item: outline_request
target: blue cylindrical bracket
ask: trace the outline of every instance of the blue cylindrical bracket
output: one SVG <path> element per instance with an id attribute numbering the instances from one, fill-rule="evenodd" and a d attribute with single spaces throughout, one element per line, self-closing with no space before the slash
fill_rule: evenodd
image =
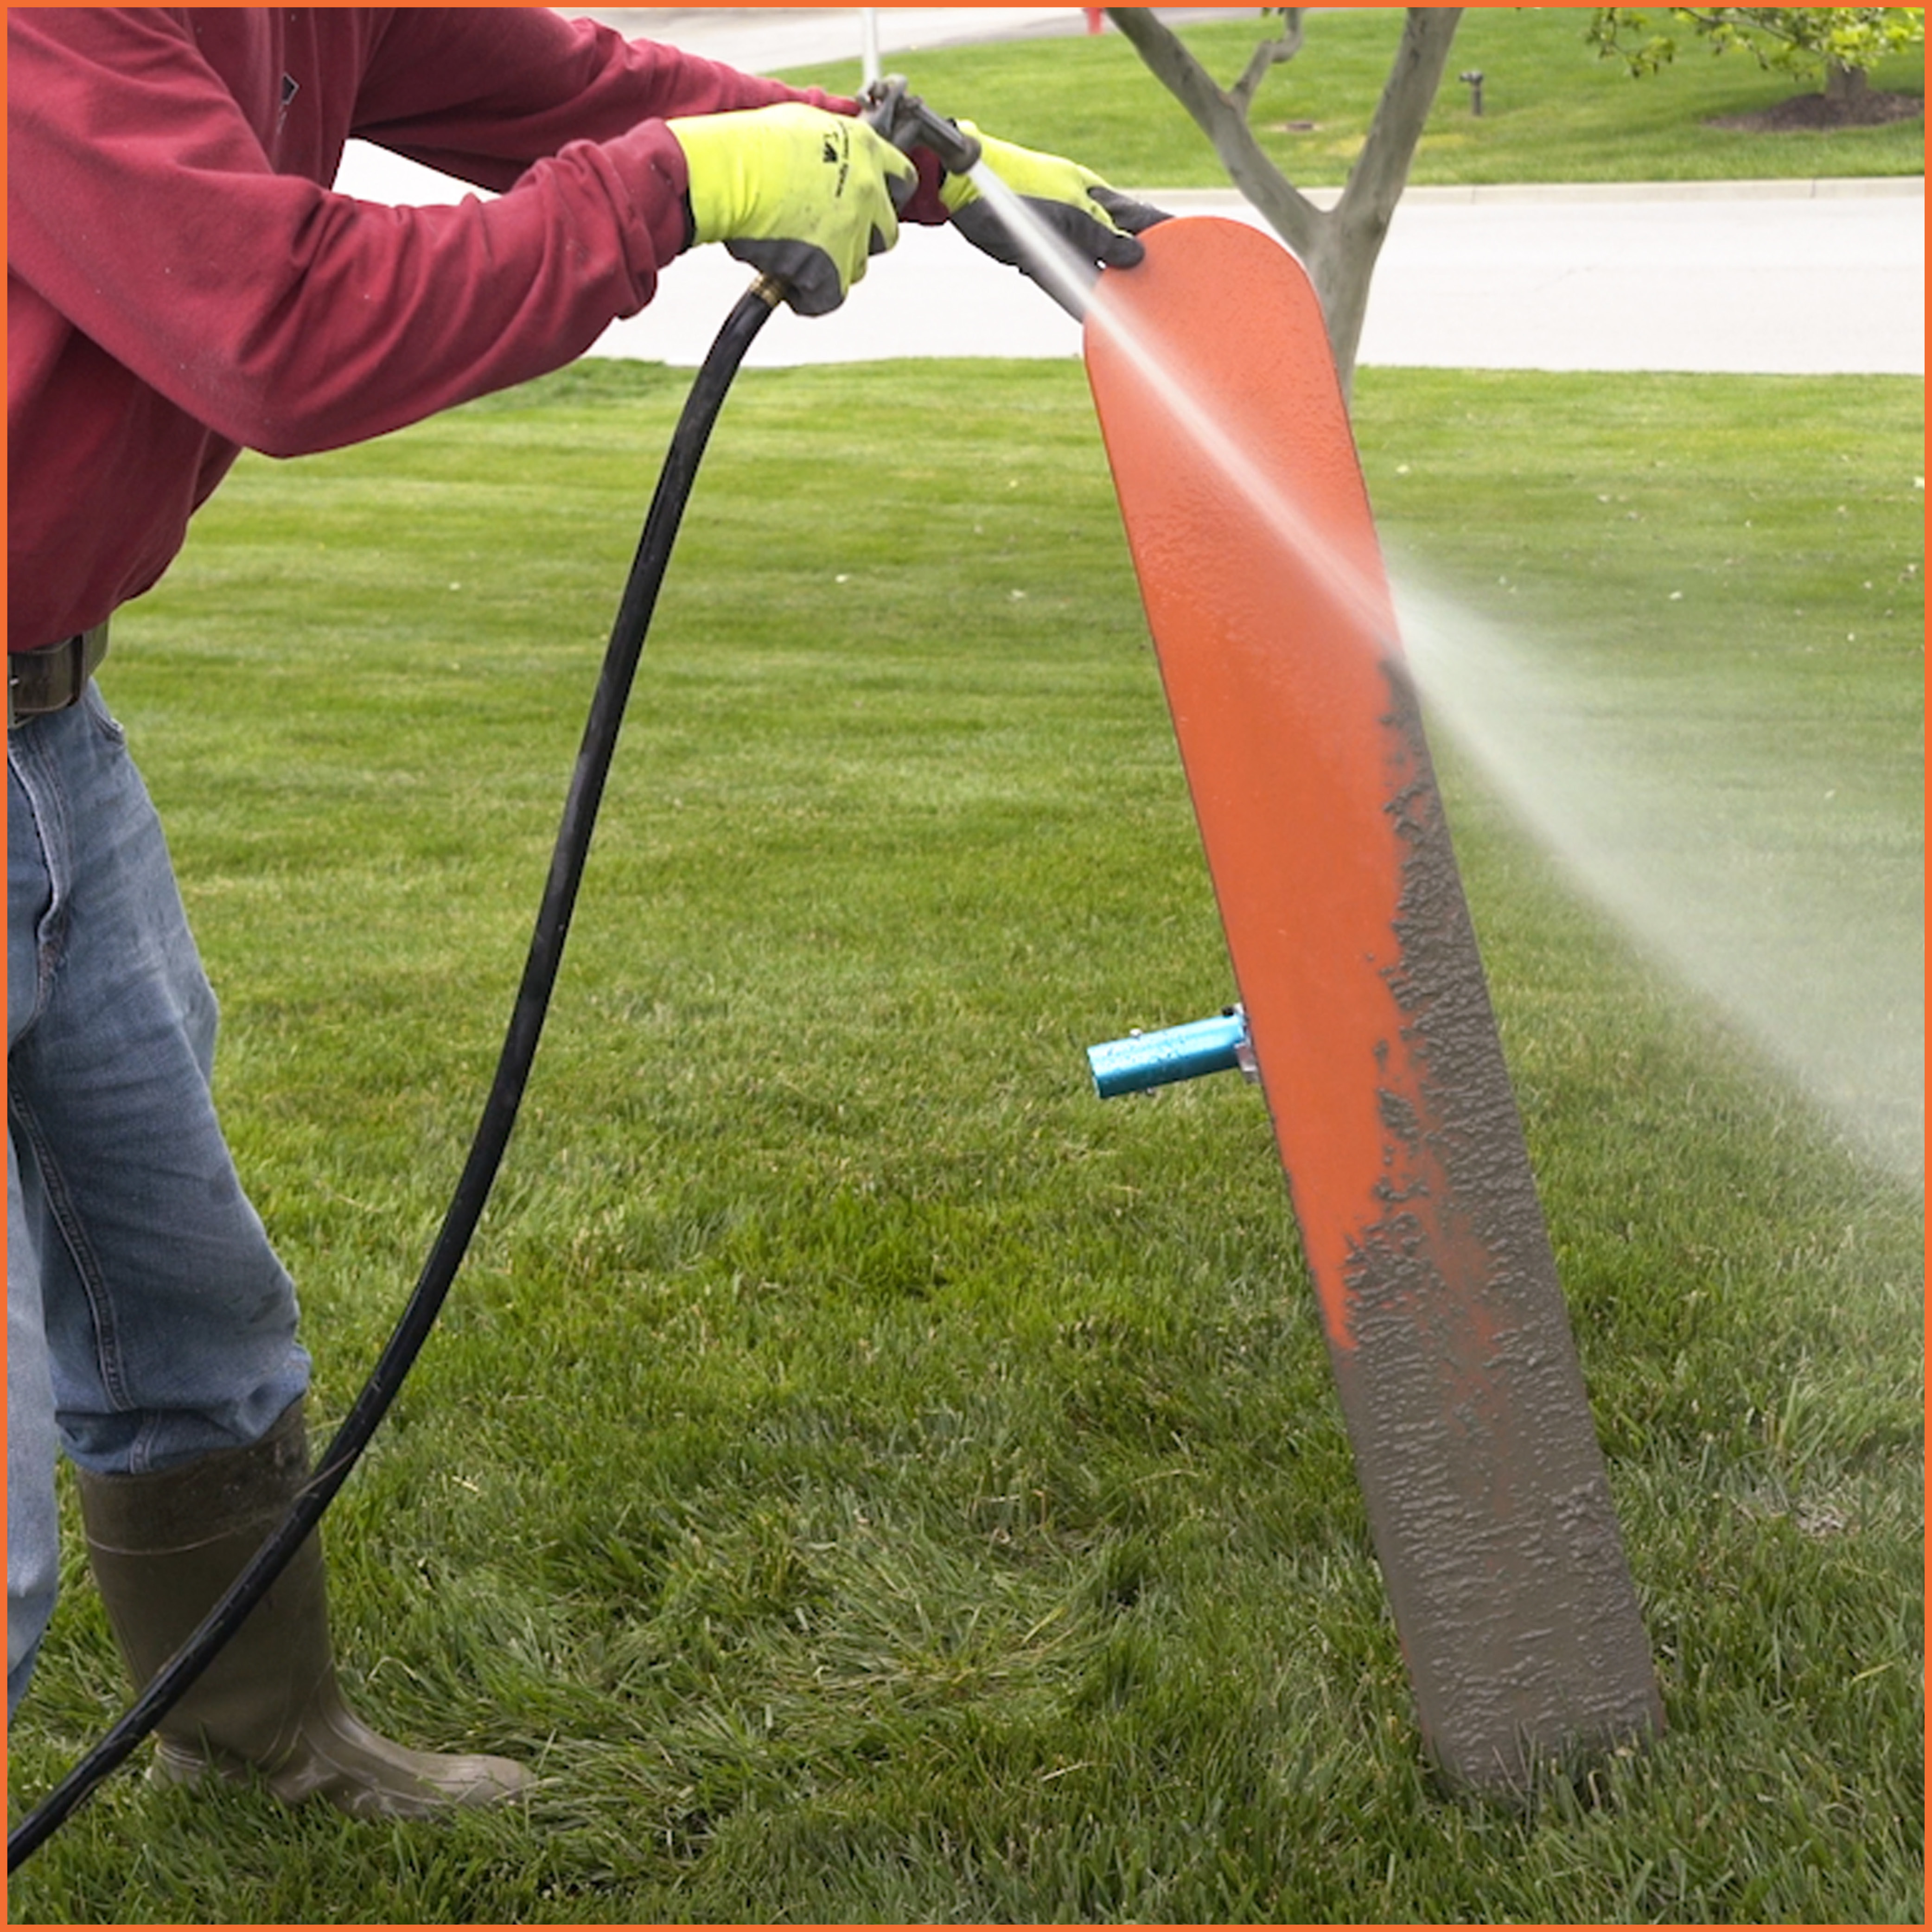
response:
<path id="1" fill-rule="evenodd" d="M 1244 1010 L 1238 1006 L 1226 1009 L 1219 1016 L 1150 1033 L 1140 1033 L 1087 1049 L 1096 1093 L 1102 1100 L 1221 1071 L 1239 1070 L 1252 1079 L 1256 1077 L 1247 1024 Z"/>

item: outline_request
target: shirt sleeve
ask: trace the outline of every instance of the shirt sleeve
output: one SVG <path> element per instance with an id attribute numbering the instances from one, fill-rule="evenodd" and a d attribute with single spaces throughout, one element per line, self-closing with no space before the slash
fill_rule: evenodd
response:
<path id="1" fill-rule="evenodd" d="M 320 9 L 280 18 L 320 40 L 308 50 L 310 94 L 248 101 L 199 39 L 191 9 L 9 9 L 9 270 L 16 278 L 154 392 L 224 438 L 288 456 L 362 440 L 561 365 L 586 349 L 610 320 L 641 308 L 684 239 L 682 156 L 662 117 L 788 96 L 774 84 L 569 27 L 542 10 Z M 494 201 L 399 210 L 358 202 L 328 189 L 344 137 L 364 133 L 506 191 Z M 209 35 L 271 30 L 240 10 L 209 10 Z M 339 124 L 309 127 L 310 152 L 269 152 L 322 109 L 336 112 Z"/>

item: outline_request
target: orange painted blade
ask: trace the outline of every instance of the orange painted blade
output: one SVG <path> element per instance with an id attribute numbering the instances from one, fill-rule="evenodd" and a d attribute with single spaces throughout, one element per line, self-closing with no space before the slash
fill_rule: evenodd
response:
<path id="1" fill-rule="evenodd" d="M 1300 266 L 1272 238 L 1231 220 L 1183 219 L 1150 230 L 1143 266 L 1106 276 L 1085 328 L 1086 363 L 1196 814 L 1426 1740 L 1450 1775 L 1482 1790 L 1520 1790 L 1538 1762 L 1657 1728 L 1661 1709 L 1563 1302 L 1318 305 Z"/>

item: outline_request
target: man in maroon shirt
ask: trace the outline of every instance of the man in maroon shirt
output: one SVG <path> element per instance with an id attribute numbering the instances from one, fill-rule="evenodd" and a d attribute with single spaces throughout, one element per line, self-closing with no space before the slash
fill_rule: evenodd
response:
<path id="1" fill-rule="evenodd" d="M 10 1721 L 52 1611 L 58 1551 L 53 1462 L 63 1450 L 77 1466 L 90 1558 L 130 1672 L 143 1682 L 164 1664 L 283 1515 L 308 1470 L 302 1406 L 309 1376 L 292 1287 L 237 1179 L 208 1097 L 215 1016 L 151 804 L 92 680 L 113 611 L 155 584 L 242 447 L 290 456 L 364 440 L 562 365 L 650 299 L 665 266 L 696 242 L 784 264 L 794 306 L 810 314 L 836 306 L 904 219 L 946 220 L 992 253 L 1002 244 L 931 154 L 901 156 L 837 100 L 785 87 L 534 8 L 87 9 L 9 9 L 8 1706 Z M 257 1772 L 288 1800 L 316 1794 L 363 1815 L 409 1816 L 514 1796 L 527 1774 L 502 1759 L 409 1751 L 356 1720 L 337 1688 L 314 1539 L 162 1726 L 155 1774 L 177 1780 Z M 988 158 L 1090 262 L 1130 266 L 1140 253 L 1128 230 L 1154 218 L 1070 164 L 988 142 Z M 351 135 L 380 142 L 498 194 L 452 208 L 387 209 L 337 196 L 328 186 Z"/>

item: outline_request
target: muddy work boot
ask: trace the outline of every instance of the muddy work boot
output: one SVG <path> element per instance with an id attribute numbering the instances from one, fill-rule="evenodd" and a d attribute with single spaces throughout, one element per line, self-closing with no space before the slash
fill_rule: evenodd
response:
<path id="1" fill-rule="evenodd" d="M 192 1783 L 210 1772 L 238 1780 L 256 1774 L 286 1803 L 320 1796 L 351 1815 L 385 1818 L 430 1817 L 457 1805 L 488 1805 L 519 1796 L 532 1781 L 520 1766 L 493 1756 L 432 1755 L 410 1750 L 372 1732 L 342 1702 L 334 1664 L 320 1541 L 310 1535 L 261 1602 L 160 1725 L 153 1777 L 164 1782 Z M 297 1401 L 259 1442 L 151 1474 L 80 1479 L 89 1559 L 124 1661 L 137 1688 L 144 1687 L 179 1647 L 286 1514 L 308 1472 L 302 1404 Z"/>

